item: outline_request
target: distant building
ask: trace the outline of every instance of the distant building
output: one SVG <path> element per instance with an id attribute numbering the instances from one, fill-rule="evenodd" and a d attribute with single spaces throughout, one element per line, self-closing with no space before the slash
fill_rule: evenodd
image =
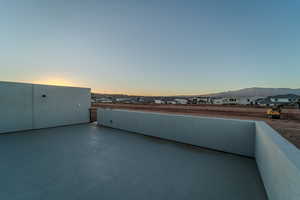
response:
<path id="1" fill-rule="evenodd" d="M 138 103 L 147 104 L 153 103 L 154 102 L 153 98 L 149 97 L 138 97 L 137 100 Z"/>
<path id="2" fill-rule="evenodd" d="M 226 98 L 217 98 L 213 99 L 213 104 L 222 105 L 224 104 L 225 100 L 224 99 Z"/>
<path id="3" fill-rule="evenodd" d="M 285 104 L 296 103 L 300 101 L 300 96 L 292 94 L 289 94 L 285 95 L 280 95 L 272 96 L 270 97 L 270 101 L 274 103 L 281 103 Z"/>
<path id="4" fill-rule="evenodd" d="M 116 98 L 116 102 L 121 103 L 132 103 L 133 100 L 130 98 L 126 98 L 128 97 L 124 98 Z"/>
<path id="5" fill-rule="evenodd" d="M 276 105 L 272 102 L 271 102 L 269 98 L 265 98 L 261 99 L 258 99 L 256 102 L 257 105 L 262 106 L 272 106 Z"/>
<path id="6" fill-rule="evenodd" d="M 225 104 L 230 105 L 238 104 L 238 102 L 237 98 L 231 97 L 220 97 L 218 98 L 214 98 L 212 101 L 213 104 L 220 105 L 227 105 Z"/>
<path id="7" fill-rule="evenodd" d="M 168 101 L 165 103 L 170 104 L 177 104 L 177 102 L 175 101 Z"/>
<path id="8" fill-rule="evenodd" d="M 255 105 L 257 100 L 258 99 L 261 97 L 223 97 L 221 98 L 216 98 L 212 100 L 213 104 L 226 105 Z"/>
<path id="9" fill-rule="evenodd" d="M 189 98 L 188 103 L 191 104 L 213 104 L 213 98 L 208 96 L 202 96 L 198 97 L 195 97 Z"/>
<path id="10" fill-rule="evenodd" d="M 165 104 L 165 101 L 156 99 L 154 101 L 155 104 Z"/>
<path id="11" fill-rule="evenodd" d="M 96 98 L 95 101 L 97 103 L 112 103 L 113 101 L 109 98 L 104 97 L 102 98 Z"/>
<path id="12" fill-rule="evenodd" d="M 175 104 L 187 104 L 188 102 L 188 100 L 186 99 L 175 99 L 173 100 L 177 103 Z"/>
<path id="13" fill-rule="evenodd" d="M 260 97 L 256 97 L 257 96 L 253 97 L 240 97 L 236 98 L 238 99 L 238 104 L 243 105 L 255 105 L 257 100 L 262 98 Z"/>
<path id="14" fill-rule="evenodd" d="M 197 104 L 197 98 L 193 97 L 188 99 L 188 104 Z"/>
<path id="15" fill-rule="evenodd" d="M 197 97 L 197 104 L 212 104 L 213 102 L 212 97 L 206 96 L 202 96 L 204 97 Z"/>
<path id="16" fill-rule="evenodd" d="M 239 102 L 237 97 L 226 97 L 224 98 L 223 99 L 223 104 L 234 105 L 238 104 Z"/>
<path id="17" fill-rule="evenodd" d="M 264 99 L 259 99 L 257 102 L 258 105 L 263 106 L 269 106 L 282 105 L 286 105 L 299 106 L 300 102 L 300 96 L 292 94 L 288 94 L 286 95 L 282 95 L 270 96 Z"/>

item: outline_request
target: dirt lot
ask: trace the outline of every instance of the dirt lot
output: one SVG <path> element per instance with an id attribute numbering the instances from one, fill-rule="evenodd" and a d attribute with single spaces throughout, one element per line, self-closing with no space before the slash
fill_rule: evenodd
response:
<path id="1" fill-rule="evenodd" d="M 157 104 L 149 105 L 144 105 L 122 104 L 93 104 L 94 109 L 95 107 L 113 108 L 149 111 L 168 113 L 186 114 L 193 115 L 215 117 L 230 118 L 241 119 L 245 119 L 262 120 L 266 122 L 276 130 L 284 137 L 300 149 L 300 110 L 294 109 L 283 109 L 282 115 L 282 119 L 278 120 L 268 119 L 266 117 L 266 108 L 258 108 L 242 106 L 229 106 L 207 105 L 155 105 Z"/>

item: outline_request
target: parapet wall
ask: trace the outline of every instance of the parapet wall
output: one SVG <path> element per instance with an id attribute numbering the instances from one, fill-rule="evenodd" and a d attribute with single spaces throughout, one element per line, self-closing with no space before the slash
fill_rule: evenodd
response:
<path id="1" fill-rule="evenodd" d="M 199 117 L 195 116 L 179 115 L 132 111 L 112 109 L 98 109 L 98 124 L 110 127 L 134 132 L 146 135 L 153 136 L 176 141 L 213 149 L 226 152 L 252 157 L 254 156 L 254 147 L 255 125 L 254 121 L 248 121 L 224 119 Z"/>
<path id="2" fill-rule="evenodd" d="M 288 142 L 269 126 L 263 122 L 256 122 L 256 131 L 255 154 L 256 161 L 260 172 L 266 191 L 270 200 L 300 200 L 300 151 L 293 145 Z"/>
<path id="3" fill-rule="evenodd" d="M 210 118 L 182 115 L 174 115 L 155 113 L 133 111 L 109 109 L 98 109 L 98 124 L 110 127 L 134 132 L 138 133 L 172 140 L 186 143 L 217 150 L 246 156 L 255 157 L 267 194 L 270 200 L 300 200 L 300 151 L 295 146 L 291 144 L 264 122 Z"/>

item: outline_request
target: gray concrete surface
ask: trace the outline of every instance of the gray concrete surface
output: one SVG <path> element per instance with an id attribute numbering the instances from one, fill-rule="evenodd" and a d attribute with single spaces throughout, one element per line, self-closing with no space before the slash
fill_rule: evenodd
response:
<path id="1" fill-rule="evenodd" d="M 264 184 L 268 195 L 269 199 L 276 200 L 300 200 L 300 150 L 283 138 L 283 137 L 264 122 L 256 122 L 256 132 L 255 155 L 256 161 Z"/>
<path id="2" fill-rule="evenodd" d="M 0 82 L 0 133 L 13 132 L 22 130 L 35 129 L 82 123 L 86 123 L 89 122 L 90 94 L 90 88 L 85 88 L 54 86 L 20 83 L 6 82 Z M 41 96 L 46 95 L 45 98 Z"/>
<path id="3" fill-rule="evenodd" d="M 180 200 L 187 199 L 192 200 L 197 199 L 214 200 L 254 200 L 267 199 L 254 159 L 209 150 L 123 131 L 109 128 L 99 127 L 93 124 L 80 125 L 29 131 L 12 134 L 0 134 L 0 199 L 11 200 L 63 200 L 70 199 L 97 200 L 101 199 L 110 200 L 120 199 L 129 200 Z"/>
<path id="4" fill-rule="evenodd" d="M 134 132 L 158 137 L 195 145 L 212 149 L 248 156 L 253 157 L 254 153 L 255 125 L 254 121 L 213 118 L 185 115 L 180 115 L 156 113 L 148 112 L 98 108 L 98 123 L 105 126 Z"/>

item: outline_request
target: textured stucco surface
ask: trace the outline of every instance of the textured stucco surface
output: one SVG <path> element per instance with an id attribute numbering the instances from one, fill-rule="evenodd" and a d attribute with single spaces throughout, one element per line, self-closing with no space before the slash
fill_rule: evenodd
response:
<path id="1" fill-rule="evenodd" d="M 275 131 L 264 122 L 256 122 L 256 132 L 255 155 L 256 161 L 262 178 L 268 195 L 269 199 L 276 200 L 300 200 L 300 152 L 297 148 L 282 137 Z"/>
<path id="2" fill-rule="evenodd" d="M 0 82 L 0 133 L 15 131 L 31 129 L 33 128 L 32 119 L 33 115 L 32 110 L 33 110 L 32 103 L 32 85 L 30 84 L 11 83 L 5 82 Z"/>
<path id="3" fill-rule="evenodd" d="M 110 127 L 158 137 L 195 145 L 231 153 L 254 157 L 255 123 L 251 121 L 200 117 L 196 116 L 167 114 L 125 110 L 111 109 L 106 109 L 98 108 L 98 123 L 102 125 Z"/>
<path id="4" fill-rule="evenodd" d="M 52 127 L 89 122 L 90 94 L 90 88 L 85 88 L 67 87 L 57 86 L 41 85 L 21 83 L 3 82 L 0 81 L 0 133 L 12 132 L 16 131 Z"/>
<path id="5" fill-rule="evenodd" d="M 82 199 L 97 200 L 101 199 L 110 200 L 120 199 L 137 200 L 180 200 L 184 199 L 195 200 L 203 199 L 216 200 L 224 199 L 237 200 L 266 199 L 265 192 L 258 173 L 254 159 L 198 148 L 191 146 L 109 128 L 99 127 L 94 124 L 80 125 L 29 131 L 12 134 L 0 134 L 0 199 L 11 200 L 51 200 Z"/>
<path id="6" fill-rule="evenodd" d="M 37 85 L 33 85 L 33 105 L 34 109 L 33 113 L 34 119 L 34 128 L 43 128 L 74 124 L 81 123 L 85 123 L 89 122 L 90 95 L 90 88 L 63 87 L 59 86 Z M 45 94 L 46 98 L 41 97 Z"/>

